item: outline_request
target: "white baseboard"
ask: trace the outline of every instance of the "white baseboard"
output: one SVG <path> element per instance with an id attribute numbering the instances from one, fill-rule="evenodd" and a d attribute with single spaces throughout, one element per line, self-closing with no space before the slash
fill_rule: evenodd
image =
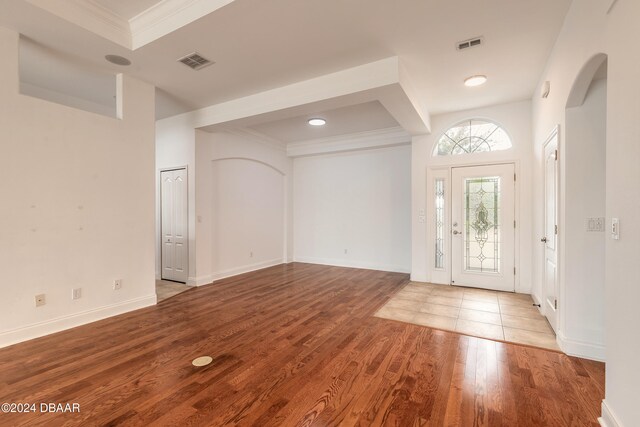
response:
<path id="1" fill-rule="evenodd" d="M 316 264 L 333 266 L 353 268 L 366 269 L 382 271 L 405 273 L 410 273 L 410 269 L 399 265 L 381 264 L 363 261 L 350 261 L 339 259 L 334 259 L 310 257 L 304 257 L 296 256 L 293 262 L 298 262 Z"/>
<path id="2" fill-rule="evenodd" d="M 598 421 L 602 427 L 623 427 L 621 423 L 617 419 L 614 415 L 607 403 L 606 399 L 602 401 L 601 410 L 602 408 L 602 416 L 598 420 Z"/>
<path id="3" fill-rule="evenodd" d="M 594 360 L 604 362 L 605 360 L 605 345 L 591 343 L 569 339 L 560 331 L 557 332 L 557 341 L 562 351 L 569 355 Z"/>
<path id="4" fill-rule="evenodd" d="M 411 273 L 410 280 L 414 282 L 421 282 L 425 283 L 429 282 L 426 275 L 416 274 Z"/>
<path id="5" fill-rule="evenodd" d="M 247 265 L 212 273 L 212 274 L 190 278 L 188 284 L 192 283 L 196 286 L 201 286 L 210 284 L 215 281 L 234 276 L 270 267 L 286 263 L 282 258 L 278 258 L 253 264 Z"/>
<path id="6" fill-rule="evenodd" d="M 37 323 L 24 327 L 7 331 L 0 333 L 0 348 L 72 328 L 142 308 L 157 304 L 157 296 L 154 294 L 147 296 L 133 299 L 106 306 L 68 315 Z"/>
<path id="7" fill-rule="evenodd" d="M 189 286 L 196 287 L 205 285 L 210 284 L 213 280 L 213 275 L 202 275 L 204 276 L 190 277 L 189 277 L 186 284 Z"/>
<path id="8" fill-rule="evenodd" d="M 199 286 L 198 283 L 201 282 L 202 282 L 208 278 L 208 276 L 203 276 L 201 277 L 188 277 L 186 284 L 186 285 L 191 286 Z M 201 284 L 205 284 L 207 283 L 203 283 Z"/>

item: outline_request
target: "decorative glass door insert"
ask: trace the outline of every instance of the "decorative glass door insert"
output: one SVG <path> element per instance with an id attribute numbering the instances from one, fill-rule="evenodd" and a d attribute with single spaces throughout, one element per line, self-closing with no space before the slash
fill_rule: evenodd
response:
<path id="1" fill-rule="evenodd" d="M 436 269 L 444 269 L 445 237 L 445 189 L 445 180 L 442 178 L 436 178 L 435 181 L 435 255 L 435 261 L 434 265 Z"/>
<path id="2" fill-rule="evenodd" d="M 493 177 L 481 177 L 465 178 L 464 235 L 464 260 L 465 270 L 486 273 L 500 273 L 500 223 L 499 219 L 500 201 L 500 176 Z"/>

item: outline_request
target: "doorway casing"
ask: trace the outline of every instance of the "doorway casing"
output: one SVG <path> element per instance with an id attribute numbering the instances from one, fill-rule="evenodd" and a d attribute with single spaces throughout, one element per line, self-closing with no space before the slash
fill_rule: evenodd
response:
<path id="1" fill-rule="evenodd" d="M 428 271 L 427 282 L 449 285 L 452 283 L 452 247 L 451 243 L 452 237 L 451 211 L 452 201 L 452 188 L 451 177 L 455 168 L 512 165 L 515 173 L 514 192 L 513 202 L 514 206 L 514 212 L 513 216 L 515 224 L 513 248 L 514 284 L 512 291 L 517 292 L 520 288 L 520 224 L 520 179 L 520 162 L 516 160 L 507 160 L 503 161 L 467 162 L 460 164 L 454 163 L 444 166 L 435 166 L 427 167 L 426 178 L 426 209 L 424 217 L 426 224 L 427 261 Z M 444 254 L 444 268 L 436 268 L 435 261 L 435 251 L 436 245 L 435 236 L 435 185 L 437 179 L 444 180 L 444 192 L 446 212 L 444 216 L 444 240 L 443 244 Z"/>

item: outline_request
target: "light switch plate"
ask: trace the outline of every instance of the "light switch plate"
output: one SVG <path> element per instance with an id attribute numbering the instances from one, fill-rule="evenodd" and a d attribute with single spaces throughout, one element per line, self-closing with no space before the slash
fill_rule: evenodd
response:
<path id="1" fill-rule="evenodd" d="M 605 218 L 599 217 L 595 217 L 597 218 L 587 218 L 585 222 L 585 230 L 588 232 L 604 232 L 605 230 Z"/>

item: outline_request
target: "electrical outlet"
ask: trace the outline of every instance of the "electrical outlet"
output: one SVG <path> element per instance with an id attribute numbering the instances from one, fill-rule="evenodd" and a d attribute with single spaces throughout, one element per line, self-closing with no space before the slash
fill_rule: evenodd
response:
<path id="1" fill-rule="evenodd" d="M 82 292 L 81 293 L 81 288 L 74 288 L 76 289 L 72 289 L 72 300 L 76 300 L 81 298 Z"/>
<path id="2" fill-rule="evenodd" d="M 35 296 L 35 303 L 36 307 L 44 306 L 46 303 L 46 301 L 45 294 L 39 294 Z"/>
<path id="3" fill-rule="evenodd" d="M 122 279 L 116 279 L 115 281 L 114 279 L 113 288 L 115 290 L 121 290 L 122 288 Z"/>

